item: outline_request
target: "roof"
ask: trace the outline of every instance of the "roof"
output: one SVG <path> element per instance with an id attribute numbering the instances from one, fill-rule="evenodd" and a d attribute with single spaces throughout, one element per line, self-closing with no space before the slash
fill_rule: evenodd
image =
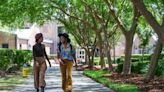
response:
<path id="1" fill-rule="evenodd" d="M 46 43 L 53 43 L 53 40 L 48 39 L 44 39 L 43 42 Z"/>
<path id="2" fill-rule="evenodd" d="M 16 35 L 17 33 L 17 37 L 21 39 L 29 39 L 30 36 L 32 31 L 29 29 L 17 29 L 15 33 Z"/>

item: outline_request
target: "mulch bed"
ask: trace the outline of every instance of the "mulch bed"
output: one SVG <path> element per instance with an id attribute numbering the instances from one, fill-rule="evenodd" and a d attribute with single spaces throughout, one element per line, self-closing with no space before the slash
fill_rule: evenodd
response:
<path id="1" fill-rule="evenodd" d="M 133 84 L 137 85 L 140 91 L 141 92 L 164 92 L 164 77 L 156 77 L 149 82 L 146 82 L 144 79 L 143 75 L 135 74 L 127 75 L 125 76 L 119 73 L 112 73 L 112 76 L 103 76 L 107 78 L 108 78 L 114 82 L 117 83 L 126 83 Z M 80 65 L 82 66 L 78 66 L 77 70 L 80 70 L 89 69 L 87 65 Z M 101 68 L 98 66 L 94 66 L 93 70 L 98 70 Z"/>
<path id="2" fill-rule="evenodd" d="M 89 69 L 89 66 L 87 65 L 78 65 L 77 69 L 75 70 L 82 71 L 85 69 Z M 94 65 L 93 70 L 98 70 L 102 68 L 99 66 L 95 66 Z"/>
<path id="3" fill-rule="evenodd" d="M 110 78 L 113 82 L 118 83 L 126 83 L 133 84 L 137 85 L 140 91 L 143 92 L 164 92 L 164 76 L 163 78 L 161 77 L 156 77 L 149 82 L 145 82 L 144 79 L 144 77 L 143 76 L 138 74 L 134 74 L 123 76 L 122 74 L 114 73 L 113 72 L 112 76 L 106 76 L 104 77 Z"/>

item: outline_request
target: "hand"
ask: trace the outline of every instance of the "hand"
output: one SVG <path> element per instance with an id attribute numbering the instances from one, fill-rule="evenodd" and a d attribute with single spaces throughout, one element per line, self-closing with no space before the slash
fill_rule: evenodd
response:
<path id="1" fill-rule="evenodd" d="M 78 67 L 77 63 L 76 65 L 75 63 L 75 67 Z"/>
<path id="2" fill-rule="evenodd" d="M 78 66 L 76 63 L 75 65 L 76 71 L 78 67 Z"/>
<path id="3" fill-rule="evenodd" d="M 57 64 L 59 64 L 60 63 L 58 58 L 54 58 L 54 62 Z"/>
<path id="4" fill-rule="evenodd" d="M 51 64 L 49 60 L 49 65 L 51 68 Z"/>
<path id="5" fill-rule="evenodd" d="M 48 65 L 51 67 L 51 64 Z"/>
<path id="6" fill-rule="evenodd" d="M 61 63 L 60 64 L 64 65 L 64 62 L 60 59 L 57 60 Z"/>

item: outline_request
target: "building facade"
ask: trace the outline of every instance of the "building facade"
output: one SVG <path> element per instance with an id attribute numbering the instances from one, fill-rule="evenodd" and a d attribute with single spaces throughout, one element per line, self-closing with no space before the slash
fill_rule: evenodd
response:
<path id="1" fill-rule="evenodd" d="M 57 45 L 59 40 L 58 35 L 58 33 L 63 32 L 64 29 L 62 25 L 56 21 L 57 22 L 50 22 L 43 24 L 45 25 L 40 26 L 36 24 L 28 25 L 25 26 L 24 29 L 17 29 L 13 32 L 12 33 L 6 32 L 0 32 L 0 48 L 12 48 L 20 50 L 26 50 L 24 49 L 32 50 L 32 46 L 36 43 L 35 40 L 35 34 L 40 33 L 42 33 L 44 37 L 43 43 L 45 44 L 46 48 L 47 55 L 48 54 L 54 54 L 56 53 Z"/>
<path id="2" fill-rule="evenodd" d="M 8 33 L 9 32 L 4 32 L 0 31 L 0 48 L 9 48 L 16 49 L 17 45 L 16 42 L 17 44 L 17 35 Z"/>

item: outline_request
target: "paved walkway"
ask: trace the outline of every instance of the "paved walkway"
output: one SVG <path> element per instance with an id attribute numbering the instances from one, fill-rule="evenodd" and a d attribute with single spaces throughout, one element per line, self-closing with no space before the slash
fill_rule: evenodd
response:
<path id="1" fill-rule="evenodd" d="M 81 74 L 83 73 L 79 71 L 73 71 L 73 92 L 114 92 L 109 89 L 110 88 L 105 87 L 102 85 L 98 83 L 97 83 L 89 78 Z M 59 69 L 59 65 L 55 64 L 53 64 L 51 68 L 48 68 L 46 75 L 46 81 L 47 85 L 45 91 L 46 92 L 62 92 L 61 87 L 61 77 Z M 9 91 L 12 92 L 35 92 L 35 90 L 33 86 L 33 76 L 31 76 L 33 75 L 29 76 L 28 80 L 22 85 L 17 86 L 13 91 Z"/>

